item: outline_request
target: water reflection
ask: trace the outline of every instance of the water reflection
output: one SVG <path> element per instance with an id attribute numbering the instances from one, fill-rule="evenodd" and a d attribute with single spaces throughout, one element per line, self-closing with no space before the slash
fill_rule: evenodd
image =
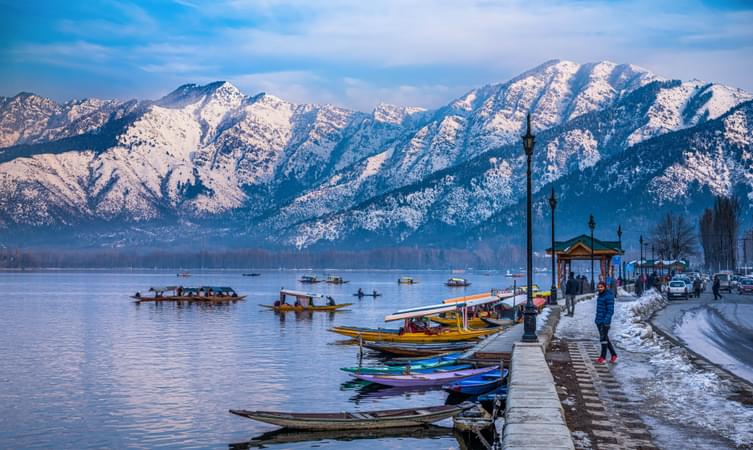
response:
<path id="1" fill-rule="evenodd" d="M 404 438 L 421 439 L 435 439 L 454 436 L 452 428 L 429 425 L 423 426 L 377 429 L 378 430 L 352 430 L 330 431 L 306 431 L 283 429 L 264 433 L 251 439 L 247 442 L 229 444 L 229 448 L 235 450 L 254 448 L 263 448 L 276 445 L 295 443 L 333 440 L 334 441 L 350 441 L 368 439 Z"/>
<path id="2" fill-rule="evenodd" d="M 383 317 L 399 309 L 410 308 L 458 295 L 443 285 L 449 272 L 420 272 L 418 285 L 397 285 L 398 272 L 347 272 L 351 285 L 317 285 L 309 290 L 334 297 L 338 303 L 351 300 L 354 288 L 375 289 L 385 294 L 377 300 L 363 299 L 342 312 L 277 314 L 259 307 L 278 296 L 280 286 L 293 286 L 301 271 L 265 271 L 262 277 L 241 277 L 241 271 L 192 271 L 192 284 L 230 286 L 247 299 L 230 304 L 197 303 L 147 303 L 135 305 L 129 295 L 146 287 L 175 284 L 175 271 L 89 272 L 53 272 L 0 273 L 0 285 L 5 295 L 0 303 L 0 448 L 215 448 L 271 429 L 265 424 L 228 417 L 229 408 L 258 410 L 323 411 L 368 410 L 443 405 L 448 395 L 440 390 L 398 392 L 347 384 L 353 377 L 339 369 L 359 364 L 359 346 L 338 345 L 343 337 L 326 331 L 334 325 L 370 327 L 384 326 Z M 398 438 L 366 444 L 375 447 L 423 449 L 458 447 L 452 435 L 440 441 L 415 439 L 403 442 Z M 507 286 L 507 279 L 466 275 L 475 283 L 469 293 Z M 364 350 L 361 364 L 378 365 L 384 361 L 380 355 Z M 327 447 L 341 449 L 353 447 L 336 439 L 327 441 Z"/>

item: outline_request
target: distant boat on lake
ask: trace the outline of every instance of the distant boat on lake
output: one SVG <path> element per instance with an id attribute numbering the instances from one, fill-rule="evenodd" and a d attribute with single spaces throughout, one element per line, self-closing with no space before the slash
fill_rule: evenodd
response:
<path id="1" fill-rule="evenodd" d="M 448 279 L 446 283 L 445 282 L 446 286 L 453 287 L 466 287 L 471 285 L 471 282 L 464 278 L 454 277 L 449 279 Z"/>

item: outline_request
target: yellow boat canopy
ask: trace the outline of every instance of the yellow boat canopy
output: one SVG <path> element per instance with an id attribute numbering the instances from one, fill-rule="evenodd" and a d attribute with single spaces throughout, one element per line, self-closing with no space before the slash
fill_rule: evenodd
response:
<path id="1" fill-rule="evenodd" d="M 466 301 L 461 300 L 450 303 L 444 303 L 408 309 L 400 310 L 385 317 L 385 322 L 428 316 L 457 310 L 465 310 L 470 307 L 499 302 L 500 298 L 496 294 L 491 296 L 489 292 L 466 297 L 471 299 Z"/>

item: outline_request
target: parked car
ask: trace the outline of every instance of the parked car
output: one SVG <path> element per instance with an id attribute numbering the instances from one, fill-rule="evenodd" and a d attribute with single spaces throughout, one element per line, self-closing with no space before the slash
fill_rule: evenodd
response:
<path id="1" fill-rule="evenodd" d="M 737 288 L 739 294 L 753 294 L 753 278 L 742 278 L 739 283 Z"/>
<path id="2" fill-rule="evenodd" d="M 686 283 L 685 281 L 677 279 L 672 279 L 668 285 L 667 294 L 667 299 L 680 298 L 689 299 L 690 293 L 692 286 Z"/>

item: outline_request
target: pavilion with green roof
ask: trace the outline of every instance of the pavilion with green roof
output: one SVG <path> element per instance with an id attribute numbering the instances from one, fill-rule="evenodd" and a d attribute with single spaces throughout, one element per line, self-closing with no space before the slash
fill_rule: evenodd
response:
<path id="1" fill-rule="evenodd" d="M 567 274 L 571 271 L 572 261 L 577 260 L 590 260 L 592 255 L 591 248 L 591 236 L 584 234 L 578 236 L 564 241 L 554 241 L 554 252 L 557 258 L 558 274 L 558 287 L 564 284 L 567 278 Z M 620 248 L 619 241 L 611 241 L 601 240 L 593 237 L 593 255 L 594 261 L 599 263 L 599 279 L 594 281 L 605 280 L 608 272 L 612 267 L 612 257 L 624 254 L 624 250 Z M 552 248 L 547 248 L 546 253 L 552 255 Z"/>

